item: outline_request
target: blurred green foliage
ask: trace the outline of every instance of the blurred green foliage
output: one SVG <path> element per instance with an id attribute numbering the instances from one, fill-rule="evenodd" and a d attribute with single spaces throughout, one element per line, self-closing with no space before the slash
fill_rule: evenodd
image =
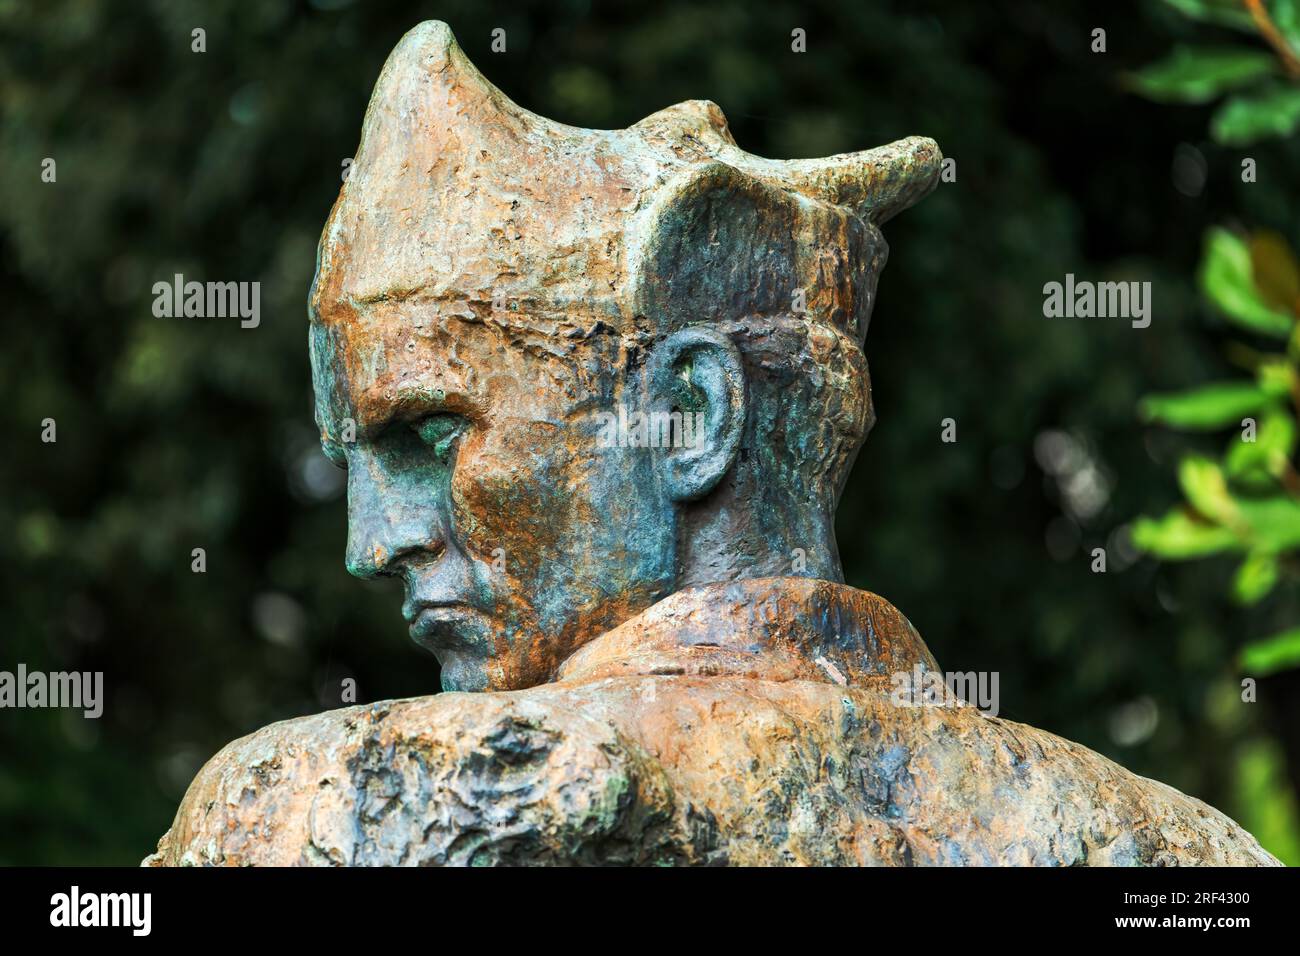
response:
<path id="1" fill-rule="evenodd" d="M 1249 35 L 1250 41 L 1219 45 L 1178 45 L 1163 59 L 1131 74 L 1131 88 L 1150 98 L 1164 102 L 1204 103 L 1223 98 L 1209 122 L 1215 141 L 1228 146 L 1245 146 L 1271 136 L 1286 136 L 1300 127 L 1300 28 L 1300 0 L 1165 0 L 1170 6 L 1191 19 L 1231 29 Z"/>
<path id="2" fill-rule="evenodd" d="M 408 642 L 393 589 L 348 579 L 342 565 L 346 518 L 337 475 L 320 455 L 311 416 L 304 305 L 318 238 L 384 56 L 418 18 L 447 19 L 472 60 L 517 103 L 562 121 L 594 127 L 623 127 L 668 104 L 695 97 L 720 103 L 741 146 L 770 157 L 820 156 L 925 133 L 957 160 L 957 180 L 886 227 L 892 246 L 868 343 L 879 420 L 840 504 L 839 542 L 850 583 L 884 594 L 911 616 L 947 670 L 1000 670 L 1003 715 L 1065 735 L 1224 809 L 1284 858 L 1299 862 L 1300 713 L 1293 670 L 1260 679 L 1258 704 L 1241 702 L 1235 660 L 1248 635 L 1300 618 L 1299 595 L 1280 587 L 1244 610 L 1217 600 L 1231 571 L 1212 561 L 1166 565 L 1134 552 L 1124 522 L 1171 506 L 1170 468 L 1207 437 L 1140 425 L 1132 412 L 1142 394 L 1227 377 L 1225 322 L 1190 286 L 1205 229 L 1237 218 L 1294 239 L 1300 204 L 1293 137 L 1257 143 L 1258 182 L 1241 183 L 1239 151 L 1205 139 L 1212 104 L 1175 109 L 1134 96 L 1116 78 L 1180 45 L 1212 43 L 1222 30 L 1156 2 L 1100 11 L 1090 4 L 895 2 L 558 3 L 143 2 L 0 0 L 0 257 L 6 338 L 0 357 L 6 453 L 0 461 L 5 620 L 0 667 L 104 670 L 108 703 L 99 722 L 52 710 L 0 712 L 0 863 L 135 862 L 153 848 L 197 766 L 227 741 L 272 721 L 339 705 L 339 681 L 355 677 L 361 702 L 435 691 L 437 664 Z M 1156 310 L 1152 327 L 1042 317 L 1042 286 L 1065 275 L 1153 281 Z M 189 279 L 262 282 L 262 325 L 153 318 L 150 285 L 180 271 Z M 1091 573 L 1090 550 L 1108 547 L 1108 573 Z M 190 549 L 207 549 L 207 574 L 190 573 Z M 938 441 L 943 418 L 958 420 L 958 442 Z M 1090 32 L 1108 29 L 1108 53 L 1091 53 Z M 792 28 L 807 30 L 808 53 L 790 52 Z M 39 441 L 44 418 L 57 419 L 58 443 Z M 507 30 L 507 52 L 490 52 L 494 27 Z M 57 183 L 40 182 L 45 157 L 57 160 Z M 206 53 L 190 52 L 193 28 L 206 29 Z"/>
<path id="3" fill-rule="evenodd" d="M 1197 559 L 1230 552 L 1239 557 L 1229 591 L 1239 605 L 1258 605 L 1279 587 L 1294 587 L 1300 556 L 1300 475 L 1294 466 L 1300 405 L 1300 263 L 1284 235 L 1262 229 L 1244 238 L 1220 227 L 1207 230 L 1199 275 L 1201 291 L 1224 319 L 1252 340 L 1232 347 L 1231 355 L 1250 378 L 1208 383 L 1181 392 L 1146 396 L 1139 406 L 1145 420 L 1181 429 L 1234 432 L 1221 456 L 1214 458 L 1193 451 L 1180 460 L 1176 474 L 1186 502 L 1158 518 L 1140 518 L 1133 527 L 1133 542 L 1146 553 L 1170 560 Z M 1300 8 L 1298 0 L 1244 3 L 1234 7 L 1180 0 L 1171 4 L 1193 17 L 1219 12 L 1217 21 L 1250 33 L 1259 49 L 1242 44 L 1227 49 L 1180 46 L 1169 58 L 1133 74 L 1132 85 L 1143 94 L 1157 100 L 1205 103 L 1242 86 L 1259 88 L 1229 96 L 1211 119 L 1211 133 L 1220 144 L 1237 145 L 1294 133 L 1300 125 Z M 1293 626 L 1246 644 L 1238 654 L 1242 672 L 1252 679 L 1300 667 L 1300 628 Z M 1254 178 L 1244 163 L 1242 180 Z"/>

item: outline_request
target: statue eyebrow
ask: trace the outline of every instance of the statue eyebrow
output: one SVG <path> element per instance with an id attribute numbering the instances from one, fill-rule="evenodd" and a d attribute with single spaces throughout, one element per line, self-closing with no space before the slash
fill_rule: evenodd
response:
<path id="1" fill-rule="evenodd" d="M 460 388 L 444 388 L 423 384 L 419 385 L 405 384 L 390 392 L 386 387 L 376 385 L 366 389 L 358 401 L 357 439 L 373 439 L 396 424 L 411 423 L 427 415 L 445 412 L 460 415 L 472 421 L 486 419 L 486 403 L 481 396 Z"/>

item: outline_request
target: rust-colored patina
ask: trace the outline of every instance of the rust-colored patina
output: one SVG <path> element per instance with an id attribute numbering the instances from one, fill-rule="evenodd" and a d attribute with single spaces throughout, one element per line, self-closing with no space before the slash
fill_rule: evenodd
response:
<path id="1" fill-rule="evenodd" d="M 771 161 L 738 149 L 717 106 L 696 101 L 668 108 L 625 130 L 590 131 L 556 124 L 513 105 L 469 64 L 443 23 L 414 28 L 389 57 L 366 115 L 360 149 L 322 237 L 311 301 L 310 346 L 322 447 L 348 473 L 349 571 L 401 578 L 411 636 L 439 658 L 445 694 L 339 710 L 273 725 L 226 747 L 198 775 L 149 864 L 482 864 L 486 863 L 875 864 L 1273 864 L 1251 836 L 1214 809 L 1044 732 L 898 688 L 939 668 L 912 624 L 884 599 L 843 585 L 832 520 L 848 472 L 874 417 L 863 344 L 886 249 L 879 225 L 934 188 L 941 160 L 935 143 L 921 138 L 824 160 Z"/>

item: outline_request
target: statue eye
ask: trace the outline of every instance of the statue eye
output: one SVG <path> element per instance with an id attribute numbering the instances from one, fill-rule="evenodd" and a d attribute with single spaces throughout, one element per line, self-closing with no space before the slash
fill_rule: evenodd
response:
<path id="1" fill-rule="evenodd" d="M 428 416 L 413 424 L 414 429 L 422 441 L 433 449 L 436 456 L 441 459 L 446 459 L 455 441 L 465 430 L 467 423 L 462 416 L 449 413 L 437 413 Z"/>

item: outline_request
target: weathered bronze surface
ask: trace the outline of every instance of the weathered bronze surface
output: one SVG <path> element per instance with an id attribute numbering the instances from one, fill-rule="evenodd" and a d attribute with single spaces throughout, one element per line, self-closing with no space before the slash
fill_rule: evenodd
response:
<path id="1" fill-rule="evenodd" d="M 311 299 L 310 349 L 323 447 L 348 473 L 349 571 L 402 578 L 412 637 L 439 657 L 447 694 L 338 710 L 273 725 L 228 746 L 199 773 L 149 864 L 807 863 L 893 864 L 1274 864 L 1249 834 L 1214 809 L 1050 734 L 963 707 L 925 705 L 896 696 L 897 674 L 936 672 L 938 665 L 910 623 L 884 599 L 844 586 L 833 534 L 835 503 L 874 414 L 862 346 L 886 249 L 879 225 L 933 188 L 942 158 L 926 138 L 822 160 L 770 161 L 740 151 L 713 103 L 680 103 L 625 130 L 590 131 L 556 124 L 513 105 L 469 64 L 443 23 L 415 27 L 392 53 L 371 99 L 355 164 L 323 233 Z"/>

